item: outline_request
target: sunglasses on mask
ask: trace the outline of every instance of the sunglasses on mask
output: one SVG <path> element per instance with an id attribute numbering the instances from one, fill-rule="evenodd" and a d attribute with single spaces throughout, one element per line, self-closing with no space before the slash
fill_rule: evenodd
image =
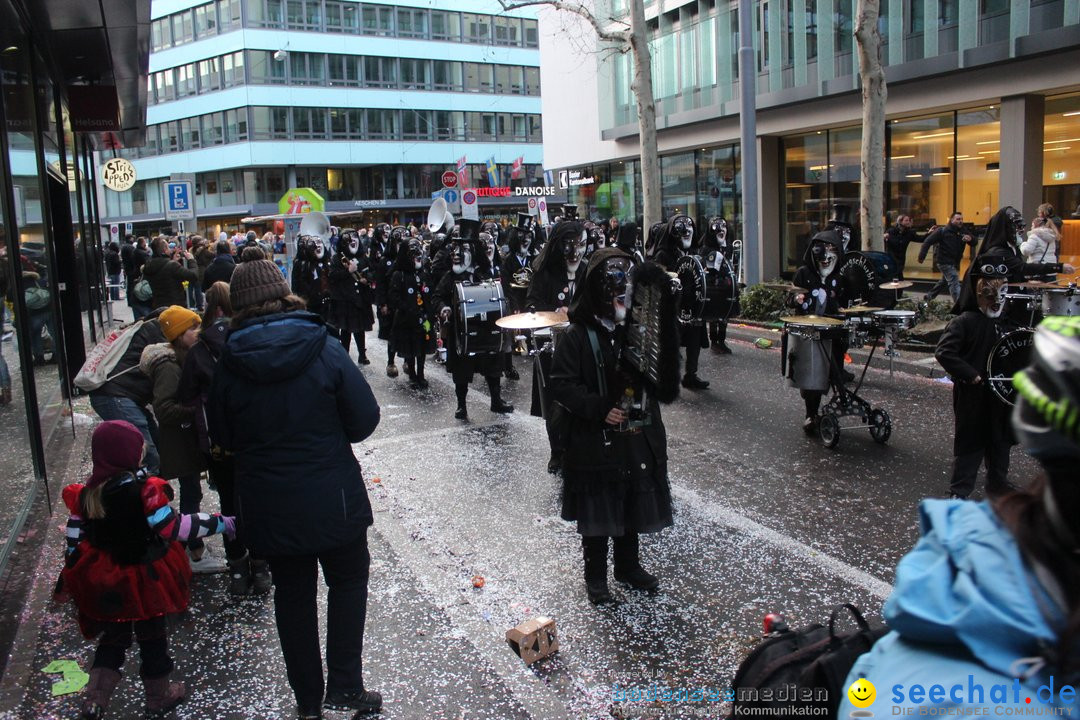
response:
<path id="1" fill-rule="evenodd" d="M 1009 272 L 1008 266 L 1004 264 L 992 264 L 988 263 L 980 266 L 980 271 L 983 276 L 1006 276 Z"/>

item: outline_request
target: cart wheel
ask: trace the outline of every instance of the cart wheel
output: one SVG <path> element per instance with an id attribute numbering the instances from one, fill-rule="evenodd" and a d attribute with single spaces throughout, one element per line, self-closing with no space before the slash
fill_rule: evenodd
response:
<path id="1" fill-rule="evenodd" d="M 882 444 L 886 443 L 890 437 L 892 428 L 891 419 L 886 410 L 879 408 L 872 410 L 869 420 L 871 436 L 875 442 Z"/>
<path id="2" fill-rule="evenodd" d="M 839 441 L 840 437 L 840 431 L 838 419 L 836 415 L 832 413 L 826 413 L 821 416 L 819 420 L 819 435 L 825 447 L 830 449 L 835 448 Z"/>

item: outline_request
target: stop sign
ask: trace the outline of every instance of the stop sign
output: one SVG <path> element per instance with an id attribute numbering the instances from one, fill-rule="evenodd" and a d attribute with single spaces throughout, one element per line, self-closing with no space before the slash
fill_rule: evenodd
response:
<path id="1" fill-rule="evenodd" d="M 445 171 L 441 177 L 442 185 L 447 188 L 451 188 L 456 187 L 458 180 L 457 174 L 452 171 Z"/>

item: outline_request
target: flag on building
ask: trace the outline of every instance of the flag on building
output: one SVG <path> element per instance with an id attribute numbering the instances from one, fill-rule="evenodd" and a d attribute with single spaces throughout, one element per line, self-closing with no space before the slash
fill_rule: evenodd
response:
<path id="1" fill-rule="evenodd" d="M 491 187 L 496 187 L 500 186 L 500 176 L 498 165 L 496 162 L 495 156 L 493 156 L 487 160 L 487 170 L 489 185 Z"/>
<path id="2" fill-rule="evenodd" d="M 517 179 L 521 177 L 523 170 L 523 156 L 520 157 L 514 160 L 512 167 L 511 175 L 511 179 Z"/>
<path id="3" fill-rule="evenodd" d="M 554 175 L 552 170 L 545 170 L 544 173 L 545 185 L 550 187 L 554 185 Z"/>
<path id="4" fill-rule="evenodd" d="M 468 187 L 467 168 L 467 163 L 466 156 L 463 156 L 457 160 L 457 172 L 459 179 L 459 183 L 460 187 Z"/>

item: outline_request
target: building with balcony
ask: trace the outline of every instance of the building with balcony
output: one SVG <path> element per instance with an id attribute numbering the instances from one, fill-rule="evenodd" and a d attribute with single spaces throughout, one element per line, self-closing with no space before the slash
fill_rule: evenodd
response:
<path id="1" fill-rule="evenodd" d="M 917 228 L 945 222 L 955 208 L 969 221 L 980 227 L 1002 205 L 1013 204 L 1031 218 L 1039 202 L 1050 202 L 1067 221 L 1080 206 L 1080 4 L 1067 0 L 891 0 L 882 3 L 880 23 L 888 91 L 886 206 L 890 219 L 901 213 L 912 215 Z M 852 30 L 856 0 L 760 0 L 754 4 L 760 209 L 761 278 L 794 269 L 809 238 L 822 227 L 834 205 L 858 206 L 862 99 Z M 738 13 L 743 4 L 726 0 L 646 0 L 665 215 L 679 211 L 701 219 L 721 213 L 742 223 L 739 129 Z M 548 10 L 540 12 L 545 164 L 564 171 L 569 197 L 593 217 L 636 217 L 641 213 L 639 154 L 631 59 L 597 46 L 591 29 L 571 17 Z M 602 17 L 627 18 L 626 0 L 598 0 L 598 11 Z M 918 266 L 915 246 L 910 251 L 907 275 L 933 277 L 931 265 Z M 1080 224 L 1074 232 L 1073 252 L 1080 256 Z"/>
<path id="2" fill-rule="evenodd" d="M 276 213 L 278 200 L 291 187 L 311 187 L 327 201 L 327 210 L 365 212 L 351 222 L 401 222 L 423 218 L 445 170 L 455 170 L 465 157 L 467 178 L 474 187 L 542 183 L 538 22 L 530 11 L 503 13 L 496 0 L 387 3 L 338 0 L 156 0 L 152 3 L 151 44 L 146 143 L 115 151 L 135 164 L 138 180 L 128 192 L 101 191 L 105 223 L 133 223 L 135 231 L 151 232 L 163 224 L 161 182 L 177 175 L 194 180 L 198 231 L 206 235 L 236 228 L 243 217 Z M 510 197 L 484 202 L 483 213 L 494 214 L 524 209 L 523 200 Z"/>

